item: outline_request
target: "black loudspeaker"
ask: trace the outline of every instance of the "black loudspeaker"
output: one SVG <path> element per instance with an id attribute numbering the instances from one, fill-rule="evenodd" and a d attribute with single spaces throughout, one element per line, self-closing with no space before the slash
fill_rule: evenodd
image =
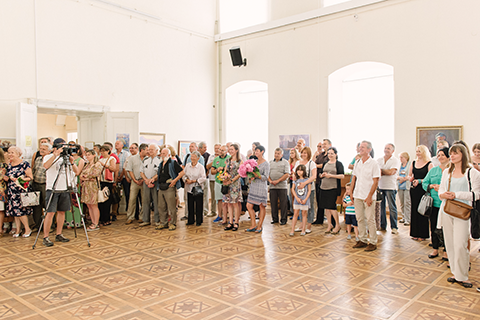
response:
<path id="1" fill-rule="evenodd" d="M 246 59 L 242 59 L 242 55 L 241 52 L 240 47 L 233 47 L 230 49 L 230 53 L 233 66 L 246 66 L 247 62 L 247 60 Z"/>

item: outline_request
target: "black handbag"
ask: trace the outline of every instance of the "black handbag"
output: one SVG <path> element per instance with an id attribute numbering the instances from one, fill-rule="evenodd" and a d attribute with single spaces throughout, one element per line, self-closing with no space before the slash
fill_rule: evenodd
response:
<path id="1" fill-rule="evenodd" d="M 229 186 L 227 185 L 222 185 L 221 189 L 221 193 L 224 195 L 227 195 L 229 192 Z"/>
<path id="2" fill-rule="evenodd" d="M 112 191 L 110 197 L 111 201 L 112 204 L 116 204 L 120 203 L 121 198 L 120 194 L 120 190 L 121 186 L 118 186 L 118 185 L 114 183 L 112 187 Z"/>
<path id="3" fill-rule="evenodd" d="M 197 183 L 196 183 L 197 185 L 193 187 L 191 192 L 193 196 L 198 196 L 202 195 L 203 197 L 203 192 L 204 194 L 202 187 Z"/>

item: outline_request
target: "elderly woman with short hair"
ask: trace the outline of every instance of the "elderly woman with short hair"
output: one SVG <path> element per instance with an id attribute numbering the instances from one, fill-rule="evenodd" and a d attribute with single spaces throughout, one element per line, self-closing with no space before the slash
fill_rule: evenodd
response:
<path id="1" fill-rule="evenodd" d="M 190 156 L 191 162 L 187 164 L 184 169 L 185 173 L 183 178 L 185 183 L 185 192 L 187 192 L 188 210 L 188 220 L 187 225 L 193 225 L 196 221 L 196 225 L 199 226 L 203 223 L 203 192 L 206 190 L 203 190 L 203 184 L 206 180 L 206 176 L 204 166 L 199 163 L 201 155 L 198 151 L 193 151 Z M 194 189 L 198 187 L 202 188 L 202 193 L 194 194 Z"/>
<path id="2" fill-rule="evenodd" d="M 21 199 L 21 193 L 25 191 L 15 183 L 20 177 L 25 181 L 29 182 L 33 180 L 32 172 L 29 162 L 21 160 L 22 153 L 21 148 L 13 146 L 8 149 L 8 152 L 10 163 L 7 168 L 4 180 L 8 182 L 7 193 L 8 203 L 6 212 L 7 216 L 15 216 L 16 232 L 12 237 L 19 237 L 22 229 L 20 224 L 23 224 L 25 228 L 25 232 L 23 237 L 29 237 L 31 234 L 31 230 L 28 223 L 28 218 L 27 216 L 33 213 L 32 207 L 23 207 Z"/>

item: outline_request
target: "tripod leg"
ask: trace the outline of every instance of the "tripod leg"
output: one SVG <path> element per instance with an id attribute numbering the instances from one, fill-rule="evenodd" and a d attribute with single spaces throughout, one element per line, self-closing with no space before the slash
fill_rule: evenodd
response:
<path id="1" fill-rule="evenodd" d="M 75 218 L 75 214 L 74 210 L 75 206 L 73 204 L 73 199 L 70 199 L 71 207 L 71 211 L 73 223 L 74 233 L 76 239 L 77 237 L 77 231 Z M 77 201 L 77 205 L 78 204 L 80 205 L 78 201 L 78 196 L 76 197 Z M 75 191 L 73 194 L 76 195 L 77 195 Z"/>
<path id="2" fill-rule="evenodd" d="M 52 192 L 48 201 L 47 206 L 46 204 L 46 209 L 41 209 L 44 211 L 42 216 L 42 220 L 38 230 L 36 238 L 34 243 L 32 247 L 32 249 L 35 249 L 40 233 L 43 232 L 43 227 L 45 219 L 47 214 L 47 210 L 49 207 L 53 197 L 54 193 Z"/>
<path id="3" fill-rule="evenodd" d="M 75 192 L 74 194 L 78 204 L 79 204 L 79 210 L 82 224 L 83 224 L 84 231 L 85 233 L 88 246 L 90 247 L 91 245 L 89 241 L 88 232 L 86 226 L 85 219 L 84 221 L 84 216 L 81 203 L 79 197 L 78 198 L 78 193 Z"/>

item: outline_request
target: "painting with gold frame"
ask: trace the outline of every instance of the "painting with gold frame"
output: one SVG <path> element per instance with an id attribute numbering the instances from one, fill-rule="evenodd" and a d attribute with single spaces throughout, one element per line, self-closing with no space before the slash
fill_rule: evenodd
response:
<path id="1" fill-rule="evenodd" d="M 436 144 L 438 140 L 446 140 L 450 147 L 454 141 L 463 139 L 463 126 L 437 126 L 435 127 L 416 127 L 416 141 L 417 145 L 425 145 L 430 151 L 433 157 L 436 155 Z"/>

